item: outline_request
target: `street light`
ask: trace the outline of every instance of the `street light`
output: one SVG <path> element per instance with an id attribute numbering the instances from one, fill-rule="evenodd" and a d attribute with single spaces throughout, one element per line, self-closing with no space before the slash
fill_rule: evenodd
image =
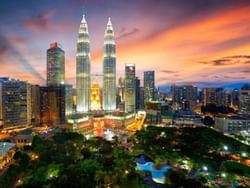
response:
<path id="1" fill-rule="evenodd" d="M 226 178 L 226 173 L 221 173 L 221 176 L 224 178 Z"/>
<path id="2" fill-rule="evenodd" d="M 228 146 L 224 145 L 223 148 L 225 151 L 228 151 Z"/>
<path id="3" fill-rule="evenodd" d="M 203 170 L 205 171 L 209 171 L 208 170 L 207 166 L 203 166 Z"/>
<path id="4" fill-rule="evenodd" d="M 247 153 L 245 152 L 243 152 L 241 153 L 242 157 L 247 157 Z"/>

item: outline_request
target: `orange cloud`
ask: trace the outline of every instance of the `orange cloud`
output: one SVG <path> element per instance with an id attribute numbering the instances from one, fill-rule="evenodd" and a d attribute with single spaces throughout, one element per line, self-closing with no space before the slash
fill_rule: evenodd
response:
<path id="1" fill-rule="evenodd" d="M 160 83 L 171 82 L 178 80 L 176 76 L 170 75 L 165 81 L 166 74 L 160 72 L 160 70 L 167 69 L 180 72 L 182 80 L 189 81 L 200 79 L 202 79 L 201 75 L 214 73 L 223 74 L 223 71 L 227 69 L 223 67 L 215 67 L 210 64 L 200 64 L 201 61 L 212 61 L 213 59 L 232 55 L 247 54 L 250 48 L 250 36 L 249 32 L 250 26 L 250 6 L 246 7 L 243 7 L 227 9 L 223 11 L 217 12 L 208 17 L 191 22 L 162 32 L 157 35 L 142 41 L 136 41 L 131 44 L 125 44 L 121 46 L 117 45 L 117 55 L 118 69 L 122 70 L 124 66 L 124 63 L 131 62 L 136 63 L 138 69 L 140 70 L 153 69 L 157 71 L 156 76 Z M 94 57 L 94 62 L 101 62 L 101 56 L 99 52 Z M 236 68 L 244 64 L 231 64 L 228 65 Z"/>

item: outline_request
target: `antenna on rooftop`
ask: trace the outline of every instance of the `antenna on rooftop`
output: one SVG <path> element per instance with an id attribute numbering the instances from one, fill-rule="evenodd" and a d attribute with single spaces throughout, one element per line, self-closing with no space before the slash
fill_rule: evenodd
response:
<path id="1" fill-rule="evenodd" d="M 86 14 L 86 7 L 85 9 L 86 5 L 85 7 L 86 2 L 87 1 L 83 0 L 83 4 L 82 11 L 83 14 Z"/>

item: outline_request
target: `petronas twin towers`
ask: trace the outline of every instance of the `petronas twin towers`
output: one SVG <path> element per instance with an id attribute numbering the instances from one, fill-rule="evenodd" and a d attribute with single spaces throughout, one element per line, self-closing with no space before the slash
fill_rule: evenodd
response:
<path id="1" fill-rule="evenodd" d="M 77 81 L 76 79 L 77 97 L 77 112 L 81 113 L 88 112 L 90 109 L 91 74 L 90 45 L 88 27 L 84 14 L 80 24 L 77 42 L 76 67 L 76 75 Z M 106 111 L 112 111 L 116 109 L 116 51 L 115 40 L 112 23 L 109 17 L 105 32 L 104 41 L 103 69 L 103 109 Z"/>

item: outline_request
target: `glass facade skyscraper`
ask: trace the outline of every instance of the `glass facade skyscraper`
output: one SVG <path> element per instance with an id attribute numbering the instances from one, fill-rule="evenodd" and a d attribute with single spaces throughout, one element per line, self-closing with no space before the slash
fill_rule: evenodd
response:
<path id="1" fill-rule="evenodd" d="M 245 116 L 250 116 L 250 87 L 249 85 L 245 85 L 241 88 L 239 96 L 239 114 Z"/>
<path id="2" fill-rule="evenodd" d="M 27 126 L 31 124 L 31 85 L 24 81 L 17 80 L 3 77 L 4 78 L 0 78 L 0 127 L 2 127 L 5 129 L 9 129 Z"/>
<path id="3" fill-rule="evenodd" d="M 144 104 L 145 106 L 147 102 L 154 100 L 155 83 L 155 72 L 153 71 L 145 71 L 144 74 Z"/>
<path id="4" fill-rule="evenodd" d="M 135 103 L 136 97 L 136 88 L 135 66 L 134 64 L 126 64 L 125 69 L 125 111 L 128 112 L 134 112 L 135 110 L 135 109 L 136 101 Z"/>
<path id="5" fill-rule="evenodd" d="M 76 66 L 76 77 L 77 99 L 77 112 L 88 112 L 90 107 L 90 44 L 88 30 L 88 26 L 85 17 L 85 15 L 83 15 L 80 25 L 77 42 Z"/>
<path id="6" fill-rule="evenodd" d="M 116 109 L 116 49 L 115 40 L 112 23 L 111 22 L 111 18 L 109 18 L 105 32 L 104 41 L 104 49 L 103 70 L 103 109 L 106 111 L 111 111 Z"/>
<path id="7" fill-rule="evenodd" d="M 135 79 L 135 103 L 136 105 L 135 106 L 136 110 L 140 108 L 141 106 L 140 107 L 141 102 L 141 98 L 140 85 L 140 80 L 137 76 Z"/>
<path id="8" fill-rule="evenodd" d="M 65 79 L 65 54 L 61 47 L 58 43 L 55 42 L 50 44 L 50 48 L 47 51 L 47 85 L 49 86 L 53 85 L 57 86 L 64 83 Z"/>
<path id="9" fill-rule="evenodd" d="M 65 114 L 68 115 L 72 114 L 73 112 L 73 89 L 72 85 L 68 84 L 65 84 L 63 85 L 65 89 Z"/>
<path id="10" fill-rule="evenodd" d="M 40 102 L 41 118 L 41 124 L 57 126 L 58 125 L 63 125 L 65 122 L 65 111 L 66 113 L 65 106 L 66 101 L 65 92 L 66 92 L 65 85 L 60 85 L 62 86 L 56 86 L 40 87 L 40 98 L 41 104 Z"/>

